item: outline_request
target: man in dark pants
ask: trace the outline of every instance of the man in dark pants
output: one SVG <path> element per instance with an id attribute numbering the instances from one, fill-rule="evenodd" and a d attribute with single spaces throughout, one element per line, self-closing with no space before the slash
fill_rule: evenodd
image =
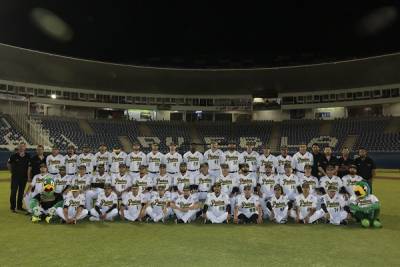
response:
<path id="1" fill-rule="evenodd" d="M 318 179 L 323 175 L 319 173 L 318 167 L 319 162 L 322 158 L 322 154 L 320 152 L 320 148 L 318 144 L 316 143 L 315 142 L 312 146 L 312 153 L 313 157 L 312 174 L 313 176 L 318 178 Z"/>
<path id="2" fill-rule="evenodd" d="M 31 182 L 33 177 L 38 174 L 40 173 L 40 165 L 42 164 L 46 164 L 46 156 L 44 153 L 44 149 L 43 145 L 38 145 L 36 149 L 36 155 L 35 155 L 31 157 L 28 172 L 28 182 Z"/>
<path id="3" fill-rule="evenodd" d="M 349 148 L 345 147 L 343 147 L 341 152 L 341 156 L 342 157 L 338 158 L 338 166 L 339 164 L 338 174 L 337 176 L 341 177 L 341 178 L 346 175 L 349 174 L 349 167 L 354 164 L 354 160 L 350 157 L 350 153 Z"/>
<path id="4" fill-rule="evenodd" d="M 10 210 L 15 213 L 16 212 L 16 208 L 21 211 L 24 211 L 22 204 L 24 193 L 25 188 L 28 178 L 28 170 L 30 158 L 30 155 L 25 152 L 26 148 L 25 142 L 18 145 L 18 151 L 10 157 L 7 163 L 7 166 L 11 173 L 11 183 L 10 206 Z M 18 191 L 18 198 L 16 202 L 17 195 Z"/>
<path id="5" fill-rule="evenodd" d="M 354 163 L 357 167 L 357 174 L 363 178 L 365 180 L 366 180 L 370 187 L 372 194 L 372 182 L 373 178 L 375 175 L 376 166 L 373 160 L 367 155 L 367 151 L 365 148 L 361 147 L 359 149 L 359 157 L 354 160 Z"/>

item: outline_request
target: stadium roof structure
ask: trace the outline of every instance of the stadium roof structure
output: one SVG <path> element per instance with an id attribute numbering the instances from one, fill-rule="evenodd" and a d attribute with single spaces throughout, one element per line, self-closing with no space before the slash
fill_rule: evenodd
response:
<path id="1" fill-rule="evenodd" d="M 285 67 L 245 69 L 188 69 L 147 67 L 108 63 L 66 57 L 0 44 L 0 79 L 21 82 L 53 86 L 83 89 L 91 89 L 138 93 L 203 95 L 222 94 L 250 94 L 256 96 L 272 97 L 280 93 L 307 91 L 343 89 L 400 83 L 400 53 L 354 60 L 320 64 Z"/>

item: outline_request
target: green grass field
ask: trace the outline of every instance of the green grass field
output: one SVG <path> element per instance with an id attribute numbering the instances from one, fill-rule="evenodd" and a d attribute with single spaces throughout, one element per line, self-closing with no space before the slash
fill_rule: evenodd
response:
<path id="1" fill-rule="evenodd" d="M 286 265 L 317 266 L 399 266 L 400 240 L 400 180 L 381 179 L 375 182 L 375 193 L 380 199 L 383 206 L 381 220 L 383 224 L 383 229 L 362 229 L 357 225 L 341 227 L 326 225 L 274 225 L 267 223 L 263 225 L 203 225 L 196 223 L 188 225 L 131 223 L 120 222 L 100 223 L 83 222 L 77 225 L 52 225 L 31 223 L 28 216 L 22 214 L 13 214 L 9 212 L 9 183 L 3 180 L 0 184 L 0 266 L 100 266 L 104 264 L 115 266 L 248 266 Z M 4 179 L 8 174 L 4 172 L 0 174 Z"/>

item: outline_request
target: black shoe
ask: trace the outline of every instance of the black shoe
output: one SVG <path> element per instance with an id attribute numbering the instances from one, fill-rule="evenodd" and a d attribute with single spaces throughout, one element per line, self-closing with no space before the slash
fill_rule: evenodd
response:
<path id="1" fill-rule="evenodd" d="M 27 210 L 23 208 L 18 208 L 17 210 L 19 211 L 26 212 Z"/>
<path id="2" fill-rule="evenodd" d="M 177 222 L 179 224 L 184 224 L 184 221 L 182 219 L 178 219 Z"/>
<path id="3" fill-rule="evenodd" d="M 15 209 L 11 209 L 9 210 L 13 213 L 16 213 L 16 210 Z"/>

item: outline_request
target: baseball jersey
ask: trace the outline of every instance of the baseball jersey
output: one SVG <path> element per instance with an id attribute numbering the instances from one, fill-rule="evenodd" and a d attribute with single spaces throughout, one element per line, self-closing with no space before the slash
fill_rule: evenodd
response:
<path id="1" fill-rule="evenodd" d="M 370 206 L 372 204 L 379 202 L 378 198 L 375 195 L 371 194 L 367 196 L 362 198 L 357 198 L 356 196 L 352 196 L 350 199 L 350 203 L 357 205 L 362 208 Z"/>
<path id="2" fill-rule="evenodd" d="M 167 173 L 165 175 L 161 176 L 161 174 L 158 174 L 154 179 L 153 184 L 156 186 L 164 186 L 166 190 L 167 189 L 171 187 L 173 183 L 172 177 Z"/>
<path id="3" fill-rule="evenodd" d="M 122 204 L 124 205 L 126 209 L 133 209 L 137 211 L 140 211 L 142 207 L 142 204 L 145 204 L 146 202 L 145 196 L 143 194 L 139 193 L 136 195 L 133 194 L 133 192 L 128 192 L 127 194 L 123 196 L 122 200 Z"/>
<path id="4" fill-rule="evenodd" d="M 284 165 L 287 164 L 291 164 L 293 169 L 292 161 L 292 157 L 290 155 L 286 155 L 286 157 L 282 156 L 284 155 L 280 155 L 276 157 L 278 164 L 276 168 L 278 174 L 283 174 L 285 173 L 284 169 Z"/>
<path id="5" fill-rule="evenodd" d="M 313 156 L 310 152 L 306 152 L 305 154 L 300 154 L 302 153 L 298 152 L 294 154 L 292 160 L 292 167 L 296 170 L 304 173 L 304 166 L 307 164 L 312 166 L 314 161 Z"/>
<path id="6" fill-rule="evenodd" d="M 126 174 L 122 175 L 118 173 L 118 174 L 112 177 L 111 180 L 111 184 L 117 192 L 122 192 L 128 189 L 132 184 L 132 179 L 130 175 L 128 174 Z"/>
<path id="7" fill-rule="evenodd" d="M 261 191 L 263 194 L 263 198 L 267 199 L 271 198 L 274 194 L 274 186 L 279 182 L 277 176 L 276 176 L 273 174 L 269 175 L 269 176 L 266 174 L 261 174 L 258 182 L 261 186 Z"/>
<path id="8" fill-rule="evenodd" d="M 47 173 L 45 174 L 38 174 L 33 177 L 31 184 L 33 191 L 34 194 L 38 194 L 38 193 L 42 192 L 43 188 L 43 185 L 46 178 L 51 178 L 51 176 Z"/>
<path id="9" fill-rule="evenodd" d="M 224 155 L 222 151 L 223 150 L 218 149 L 214 151 L 213 151 L 210 149 L 204 153 L 204 162 L 207 162 L 210 170 L 219 170 L 220 168 L 220 164 L 224 162 Z"/>
<path id="10" fill-rule="evenodd" d="M 148 168 L 149 172 L 154 172 L 158 173 L 159 171 L 159 166 L 161 163 L 165 163 L 165 159 L 163 154 L 160 152 L 155 153 L 151 152 L 147 154 L 147 158 Z"/>
<path id="11" fill-rule="evenodd" d="M 71 155 L 66 155 L 64 158 L 65 165 L 65 169 L 67 174 L 72 175 L 76 173 L 77 171 L 77 160 L 78 156 L 75 154 Z"/>
<path id="12" fill-rule="evenodd" d="M 342 195 L 336 193 L 332 199 L 328 194 L 326 194 L 322 196 L 322 200 L 326 207 L 331 217 L 336 218 L 340 217 L 340 213 L 343 209 L 346 203 Z"/>
<path id="13" fill-rule="evenodd" d="M 230 202 L 228 195 L 222 192 L 217 196 L 215 192 L 207 194 L 207 198 L 205 204 L 206 205 L 208 206 L 208 210 L 214 213 L 222 213 L 226 212 L 226 209 Z"/>
<path id="14" fill-rule="evenodd" d="M 140 151 L 136 153 L 134 152 L 132 152 L 127 155 L 125 163 L 128 167 L 130 172 L 138 172 L 139 170 L 139 166 L 142 165 L 147 165 L 147 158 L 145 154 L 141 151 Z"/>
<path id="15" fill-rule="evenodd" d="M 54 178 L 55 188 L 55 192 L 58 193 L 62 193 L 65 188 L 71 184 L 71 182 L 70 177 L 72 176 L 66 175 L 63 177 L 59 174 Z"/>
<path id="16" fill-rule="evenodd" d="M 244 188 L 244 186 L 249 185 L 252 187 L 252 191 L 257 184 L 257 179 L 250 173 L 246 174 L 248 175 L 240 174 L 238 180 L 239 178 L 239 182 L 238 184 L 240 192 L 243 192 Z"/>
<path id="17" fill-rule="evenodd" d="M 237 197 L 236 205 L 238 208 L 238 215 L 243 214 L 247 217 L 249 218 L 250 217 L 254 214 L 258 214 L 258 209 L 256 208 L 260 205 L 259 201 L 259 197 L 253 194 L 248 198 L 246 198 L 244 194 L 242 194 Z"/>
<path id="18" fill-rule="evenodd" d="M 251 153 L 248 153 L 247 151 L 243 151 L 241 155 L 242 162 L 240 163 L 247 163 L 249 166 L 249 170 L 252 172 L 256 172 L 257 170 L 258 163 L 259 153 L 255 151 L 251 151 Z"/>
<path id="19" fill-rule="evenodd" d="M 342 177 L 343 186 L 347 189 L 346 190 L 350 195 L 354 195 L 355 193 L 354 194 L 353 186 L 358 182 L 363 180 L 364 179 L 360 176 L 356 175 L 353 176 L 349 174 Z"/>
<path id="20" fill-rule="evenodd" d="M 286 195 L 281 194 L 279 198 L 277 198 L 275 194 L 274 194 L 269 201 L 274 212 L 275 213 L 279 213 L 281 212 L 288 206 L 289 200 Z"/>
<path id="21" fill-rule="evenodd" d="M 185 185 L 189 186 L 193 184 L 194 184 L 194 180 L 192 176 L 190 176 L 189 172 L 183 173 L 185 174 L 179 173 L 174 179 L 174 183 L 173 181 L 174 186 L 177 186 L 179 191 L 183 191 L 183 189 Z"/>
<path id="22" fill-rule="evenodd" d="M 187 169 L 191 171 L 199 170 L 201 162 L 202 164 L 203 162 L 203 154 L 198 151 L 197 150 L 194 154 L 190 151 L 189 151 L 184 154 L 183 159 L 187 164 Z"/>
<path id="23" fill-rule="evenodd" d="M 178 197 L 175 201 L 175 205 L 179 207 L 180 208 L 188 208 L 192 206 L 197 202 L 195 197 L 194 197 L 191 195 L 190 195 L 186 198 L 183 194 L 179 196 Z"/>
<path id="24" fill-rule="evenodd" d="M 143 192 L 144 191 L 149 187 L 153 187 L 153 181 L 152 181 L 150 176 L 146 175 L 145 175 L 141 177 L 140 176 L 133 181 L 133 183 L 136 183 L 139 187 L 139 192 Z"/>
<path id="25" fill-rule="evenodd" d="M 177 152 L 176 152 L 173 154 L 169 153 L 165 154 L 164 159 L 165 157 L 166 171 L 169 173 L 174 173 L 172 174 L 179 172 L 179 168 L 180 164 L 182 161 L 183 160 L 181 155 Z"/>
<path id="26" fill-rule="evenodd" d="M 226 194 L 229 195 L 232 193 L 232 189 L 235 187 L 238 187 L 238 183 L 237 179 L 236 179 L 229 174 L 226 176 L 225 176 L 222 174 L 218 177 L 217 182 L 221 182 L 221 191 Z"/>
<path id="27" fill-rule="evenodd" d="M 96 173 L 98 174 L 92 176 L 91 184 L 99 184 L 112 183 L 112 180 L 109 174 L 107 173 L 102 174 L 104 175 L 100 175 L 100 173 Z"/>
<path id="28" fill-rule="evenodd" d="M 171 196 L 170 192 L 165 192 L 163 196 L 159 196 L 161 195 L 157 192 L 155 192 L 151 197 L 149 202 L 153 208 L 157 208 L 161 210 L 168 206 L 168 205 L 171 200 Z"/>
<path id="29" fill-rule="evenodd" d="M 120 153 L 111 152 L 109 155 L 109 159 L 110 171 L 112 173 L 118 173 L 119 171 L 119 165 L 125 163 L 127 156 L 126 152 L 120 151 Z"/>
<path id="30" fill-rule="evenodd" d="M 94 155 L 91 153 L 85 154 L 83 153 L 79 155 L 77 161 L 78 166 L 85 165 L 86 167 L 86 173 L 92 173 L 93 171 L 94 166 L 95 162 L 94 159 Z"/>
<path id="31" fill-rule="evenodd" d="M 84 207 L 85 205 L 85 198 L 84 194 L 80 194 L 76 197 L 75 198 L 72 192 L 69 192 L 66 196 L 64 200 L 64 207 L 70 207 L 75 209 L 75 210 L 79 208 L 77 207 Z"/>
<path id="32" fill-rule="evenodd" d="M 86 190 L 86 187 L 90 185 L 92 179 L 91 175 L 87 174 L 86 174 L 82 176 L 78 174 L 72 177 L 71 185 L 75 185 L 79 186 L 79 189 L 82 190 Z"/>
<path id="33" fill-rule="evenodd" d="M 275 172 L 275 170 L 278 166 L 278 161 L 276 157 L 274 155 L 270 154 L 267 156 L 264 154 L 263 154 L 259 156 L 258 161 L 259 172 L 261 173 L 265 173 L 265 164 L 269 164 L 272 165 L 273 169 L 272 171 Z"/>
<path id="34" fill-rule="evenodd" d="M 306 197 L 302 194 L 301 194 L 297 196 L 295 200 L 295 205 L 298 210 L 299 210 L 300 216 L 301 218 L 305 218 L 309 213 L 310 209 L 313 208 L 315 209 L 317 205 L 317 199 L 315 195 L 310 194 Z"/>
<path id="35" fill-rule="evenodd" d="M 236 150 L 232 152 L 230 151 L 225 151 L 224 156 L 224 160 L 226 164 L 228 164 L 230 173 L 231 172 L 238 172 L 239 170 L 239 163 L 243 161 L 241 153 L 240 153 Z"/>
<path id="36" fill-rule="evenodd" d="M 284 174 L 280 176 L 279 180 L 279 184 L 283 187 L 283 191 L 286 196 L 292 201 L 297 194 L 297 186 L 301 185 L 300 184 L 300 182 L 297 176 L 293 174 L 292 173 L 289 177 L 285 174 Z"/>
<path id="37" fill-rule="evenodd" d="M 59 172 L 59 167 L 65 165 L 64 156 L 63 156 L 60 154 L 59 154 L 55 156 L 51 154 L 49 155 L 48 155 L 46 159 L 46 163 L 48 170 L 49 173 L 52 174 L 58 174 Z"/>
<path id="38" fill-rule="evenodd" d="M 198 191 L 202 192 L 206 192 L 210 191 L 211 187 L 214 183 L 215 182 L 213 178 L 208 174 L 204 175 L 205 174 L 201 173 L 199 175 L 195 177 L 195 179 L 194 184 L 198 185 Z"/>
<path id="39" fill-rule="evenodd" d="M 338 192 L 343 185 L 341 178 L 340 178 L 337 176 L 332 176 L 330 179 L 328 176 L 324 176 L 320 178 L 320 187 L 324 188 L 326 192 L 327 192 L 329 185 L 332 185 L 336 187 Z"/>
<path id="40" fill-rule="evenodd" d="M 94 164 L 97 168 L 99 165 L 103 165 L 106 172 L 109 170 L 109 161 L 110 153 L 107 151 L 103 153 L 99 152 L 97 152 L 94 156 Z"/>
<path id="41" fill-rule="evenodd" d="M 304 184 L 302 183 L 307 182 L 310 184 L 310 192 L 314 194 L 316 194 L 316 193 L 315 189 L 320 187 L 319 184 L 319 182 L 317 178 L 311 175 L 309 176 L 304 175 L 304 176 L 300 178 L 300 184 Z"/>
<path id="42" fill-rule="evenodd" d="M 118 199 L 117 195 L 113 192 L 112 191 L 108 197 L 105 193 L 106 192 L 101 192 L 98 197 L 96 201 L 96 206 L 98 206 L 100 208 L 111 208 L 113 205 L 117 205 L 118 201 Z"/>

